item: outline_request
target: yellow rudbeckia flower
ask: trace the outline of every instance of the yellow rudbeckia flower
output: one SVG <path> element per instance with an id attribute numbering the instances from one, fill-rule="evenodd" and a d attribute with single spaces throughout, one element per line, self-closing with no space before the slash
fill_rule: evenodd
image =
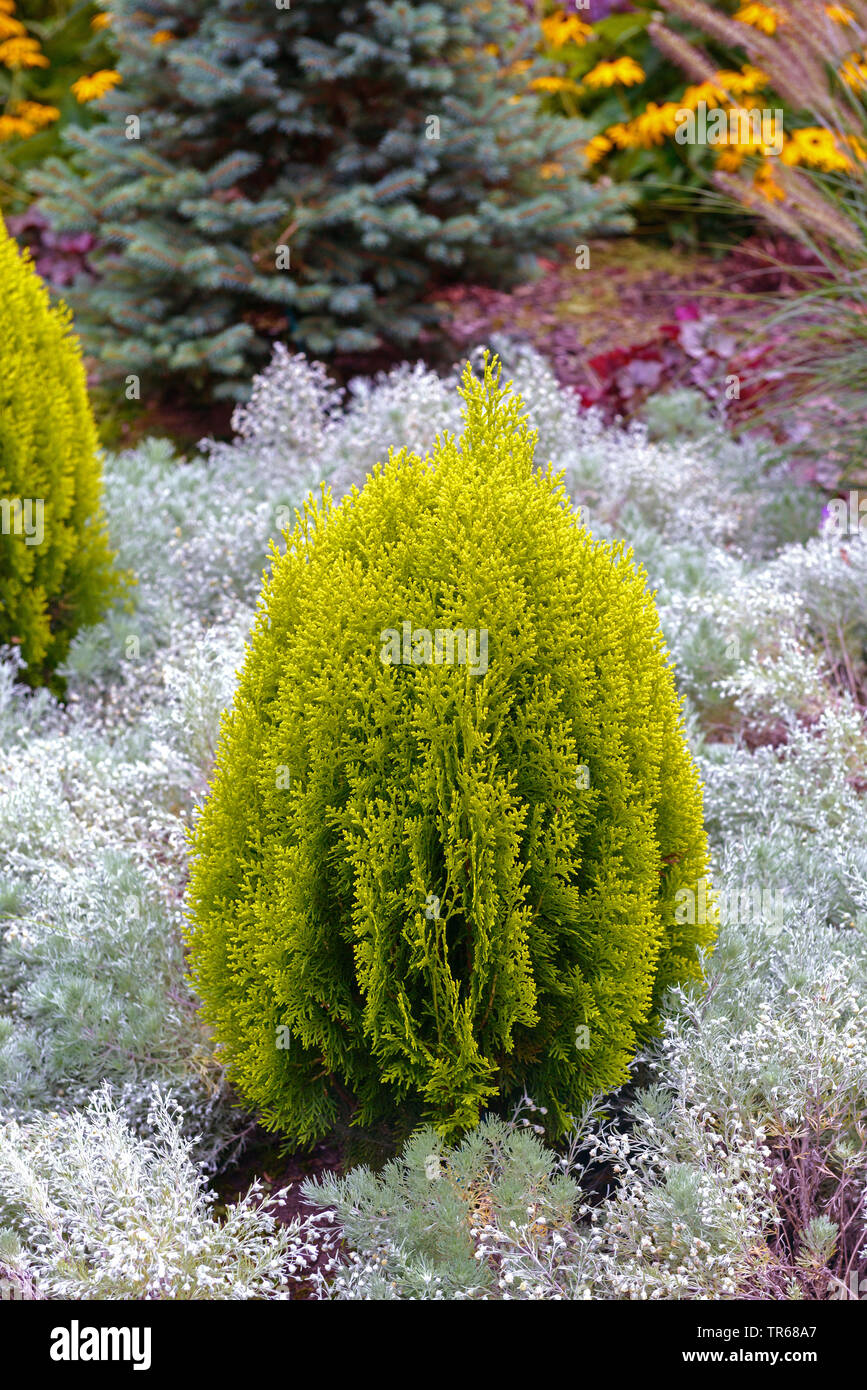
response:
<path id="1" fill-rule="evenodd" d="M 569 43 L 584 45 L 594 34 L 593 29 L 573 15 L 566 15 L 562 10 L 557 12 L 541 21 L 541 28 L 546 41 L 553 47 L 562 47 Z"/>
<path id="2" fill-rule="evenodd" d="M 99 98 L 123 81 L 120 74 L 113 70 L 100 70 L 93 74 L 79 78 L 72 86 L 72 91 L 79 103 L 85 103 Z"/>
<path id="3" fill-rule="evenodd" d="M 784 190 L 775 179 L 773 166 L 770 161 L 764 161 L 756 171 L 753 181 L 754 188 L 769 202 L 780 201 L 785 201 L 786 195 Z"/>
<path id="4" fill-rule="evenodd" d="M 734 16 L 735 20 L 755 28 L 768 35 L 773 35 L 776 31 L 778 25 L 784 22 L 784 17 L 771 7 L 761 3 L 747 3 Z"/>
<path id="5" fill-rule="evenodd" d="M 867 63 L 862 55 L 852 54 L 843 65 L 839 71 L 839 76 L 844 83 L 855 91 L 867 88 Z"/>
<path id="6" fill-rule="evenodd" d="M 50 62 L 41 52 L 37 40 L 28 36 L 24 37 L 15 36 L 0 43 L 0 63 L 11 69 L 19 68 L 48 67 Z"/>
<path id="7" fill-rule="evenodd" d="M 850 158 L 840 150 L 832 132 L 824 128 L 808 127 L 793 131 L 781 154 L 782 163 L 791 166 L 802 164 L 830 172 L 851 170 L 852 164 Z"/>
<path id="8" fill-rule="evenodd" d="M 533 65 L 533 59 L 521 59 L 513 62 L 502 70 L 502 76 L 508 76 L 519 75 L 531 68 Z"/>
<path id="9" fill-rule="evenodd" d="M 709 106 L 714 106 L 725 100 L 725 91 L 714 82 L 707 81 L 700 84 L 687 87 L 680 102 L 682 109 L 696 110 L 699 104 L 703 101 Z"/>
<path id="10" fill-rule="evenodd" d="M 722 150 L 716 159 L 716 167 L 726 172 L 737 172 L 740 168 L 746 155 L 738 148 L 731 148 Z"/>
<path id="11" fill-rule="evenodd" d="M 741 71 L 719 70 L 714 76 L 714 80 L 719 83 L 720 87 L 735 96 L 741 96 L 761 90 L 767 86 L 769 81 L 767 74 L 749 64 L 745 64 Z"/>
<path id="12" fill-rule="evenodd" d="M 547 75 L 533 79 L 529 85 L 532 90 L 554 93 L 564 91 L 581 92 L 580 86 L 570 79 L 553 75 Z"/>
<path id="13" fill-rule="evenodd" d="M 639 63 L 627 56 L 610 61 L 602 61 L 587 73 L 583 80 L 584 85 L 592 89 L 607 87 L 620 84 L 628 86 L 644 81 L 645 74 Z"/>
<path id="14" fill-rule="evenodd" d="M 844 142 L 852 151 L 857 159 L 861 162 L 867 162 L 867 144 L 856 135 L 848 135 L 842 137 Z"/>
<path id="15" fill-rule="evenodd" d="M 3 114 L 0 118 L 0 143 L 13 138 L 26 138 L 34 133 L 36 128 L 17 116 Z"/>
<path id="16" fill-rule="evenodd" d="M 644 111 L 627 123 L 615 125 L 606 130 L 605 135 L 614 145 L 624 149 L 640 148 L 649 149 L 663 142 L 665 138 L 673 135 L 677 128 L 677 115 L 682 108 L 679 102 L 668 102 L 661 105 L 651 102 Z"/>
<path id="17" fill-rule="evenodd" d="M 16 104 L 13 114 L 31 125 L 35 129 L 41 129 L 59 120 L 61 112 L 57 107 L 50 105 L 28 100 L 22 100 Z"/>
<path id="18" fill-rule="evenodd" d="M 640 140 L 631 122 L 627 124 L 623 123 L 615 124 L 606 130 L 604 138 L 610 139 L 611 144 L 621 149 L 631 149 L 640 147 Z"/>
<path id="19" fill-rule="evenodd" d="M 597 135 L 590 140 L 587 144 L 584 152 L 588 163 L 592 165 L 598 163 L 613 147 L 611 139 L 604 135 Z"/>

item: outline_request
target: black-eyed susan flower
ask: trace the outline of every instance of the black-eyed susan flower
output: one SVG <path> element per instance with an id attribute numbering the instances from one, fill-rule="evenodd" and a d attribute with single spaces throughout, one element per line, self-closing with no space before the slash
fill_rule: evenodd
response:
<path id="1" fill-rule="evenodd" d="M 765 160 L 756 170 L 753 180 L 753 185 L 757 192 L 769 202 L 785 201 L 786 195 L 785 191 L 775 178 L 774 167 L 770 160 Z"/>
<path id="2" fill-rule="evenodd" d="M 620 149 L 632 149 L 640 147 L 640 141 L 637 133 L 633 127 L 633 122 L 627 123 L 617 123 L 606 130 L 603 137 L 609 140 L 612 145 Z"/>
<path id="3" fill-rule="evenodd" d="M 680 104 L 683 109 L 694 110 L 703 102 L 710 106 L 716 105 L 724 100 L 726 94 L 723 88 L 713 81 L 706 81 L 702 83 L 687 87 L 681 99 Z"/>
<path id="4" fill-rule="evenodd" d="M 23 139 L 35 133 L 35 128 L 19 117 L 12 115 L 0 115 L 0 144 L 14 138 Z"/>
<path id="5" fill-rule="evenodd" d="M 613 126 L 604 133 L 623 148 L 638 148 L 649 149 L 662 143 L 665 139 L 674 135 L 678 124 L 678 114 L 682 109 L 679 102 L 669 102 L 659 105 L 651 101 L 645 110 L 624 126 Z"/>
<path id="6" fill-rule="evenodd" d="M 625 56 L 614 60 L 600 62 L 585 75 L 583 82 L 585 86 L 594 89 L 622 85 L 629 86 L 645 81 L 645 72 L 632 57 Z"/>
<path id="7" fill-rule="evenodd" d="M 717 168 L 726 172 L 737 172 L 740 168 L 744 160 L 746 152 L 737 146 L 723 149 L 718 155 L 715 162 Z"/>
<path id="8" fill-rule="evenodd" d="M 37 40 L 28 36 L 22 37 L 16 36 L 9 38 L 0 44 L 0 64 L 12 69 L 40 67 L 49 67 L 49 61 L 41 51 Z"/>
<path id="9" fill-rule="evenodd" d="M 613 147 L 613 141 L 605 135 L 598 135 L 589 140 L 584 151 L 587 162 L 592 165 L 598 163 Z"/>
<path id="10" fill-rule="evenodd" d="M 767 87 L 769 80 L 768 74 L 748 63 L 740 70 L 721 70 L 714 74 L 714 80 L 722 90 L 738 97 L 754 93 Z"/>
<path id="11" fill-rule="evenodd" d="M 113 70 L 104 69 L 80 78 L 73 84 L 71 89 L 78 102 L 82 104 L 99 98 L 116 86 L 120 84 L 122 79 L 119 73 Z"/>
<path id="12" fill-rule="evenodd" d="M 847 86 L 856 91 L 867 89 L 867 63 L 863 55 L 852 54 L 841 67 L 839 71 L 840 78 Z"/>
<path id="13" fill-rule="evenodd" d="M 10 38 L 20 36 L 27 36 L 27 32 L 25 26 L 11 14 L 0 12 L 0 40 L 4 40 Z"/>
<path id="14" fill-rule="evenodd" d="M 827 172 L 848 171 L 853 167 L 851 159 L 839 147 L 832 131 L 821 127 L 806 127 L 793 131 L 786 142 L 781 155 L 782 163 L 792 166 L 800 164 L 821 169 Z"/>
<path id="15" fill-rule="evenodd" d="M 780 24 L 784 22 L 784 16 L 771 7 L 762 3 L 746 3 L 734 16 L 735 20 L 755 28 L 768 35 L 773 35 Z"/>
<path id="16" fill-rule="evenodd" d="M 856 135 L 845 135 L 841 137 L 843 142 L 851 151 L 859 162 L 867 162 L 867 144 Z"/>
<path id="17" fill-rule="evenodd" d="M 541 21 L 542 32 L 547 42 L 553 47 L 562 47 L 569 43 L 583 45 L 595 36 L 593 29 L 573 15 L 567 15 L 562 11 L 558 11 Z"/>
<path id="18" fill-rule="evenodd" d="M 532 90 L 551 93 L 563 92 L 567 91 L 577 93 L 581 91 L 581 87 L 571 79 L 555 75 L 545 75 L 533 79 L 529 85 Z"/>
<path id="19" fill-rule="evenodd" d="M 44 128 L 59 120 L 61 112 L 56 106 L 29 100 L 22 100 L 16 104 L 13 114 L 27 122 L 36 130 Z"/>

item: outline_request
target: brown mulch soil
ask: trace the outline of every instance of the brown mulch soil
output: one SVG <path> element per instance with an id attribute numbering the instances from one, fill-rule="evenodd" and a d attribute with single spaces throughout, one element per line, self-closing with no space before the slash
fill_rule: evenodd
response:
<path id="1" fill-rule="evenodd" d="M 313 1209 L 301 1196 L 301 1184 L 308 1179 L 318 1179 L 325 1173 L 342 1171 L 343 1157 L 341 1148 L 335 1143 L 324 1142 L 317 1144 L 308 1152 L 299 1152 L 286 1156 L 274 1142 L 273 1137 L 263 1134 L 259 1141 L 254 1140 L 239 1163 L 214 1180 L 213 1186 L 224 1203 L 229 1204 L 244 1196 L 253 1182 L 258 1179 L 263 1185 L 266 1199 L 281 1189 L 288 1188 L 286 1205 L 274 1207 L 274 1213 L 282 1224 L 290 1224 L 295 1217 L 309 1214 Z"/>
<path id="2" fill-rule="evenodd" d="M 407 358 L 423 358 L 436 368 L 448 368 L 456 358 L 499 333 L 530 342 L 550 361 L 561 383 L 592 390 L 600 384 L 591 361 L 600 355 L 660 340 L 681 304 L 697 305 L 702 314 L 734 318 L 745 331 L 759 323 L 767 310 L 749 298 L 785 287 L 786 277 L 768 266 L 768 256 L 797 266 L 804 254 L 782 238 L 757 235 L 719 256 L 676 249 L 634 237 L 590 242 L 590 269 L 575 269 L 573 248 L 564 247 L 556 260 L 541 260 L 541 278 L 509 291 L 462 285 L 435 291 L 430 298 L 443 315 L 445 331 L 408 351 L 387 347 L 376 353 L 337 356 L 327 361 L 329 373 L 341 384 L 358 375 L 371 376 Z M 110 447 L 131 447 L 148 435 L 169 436 L 180 450 L 194 450 L 202 437 L 229 438 L 232 401 L 196 402 L 184 396 L 161 397 L 158 393 L 122 411 L 112 396 L 102 403 L 95 383 L 95 404 L 103 422 L 104 442 Z"/>
<path id="3" fill-rule="evenodd" d="M 301 1189 L 303 1182 L 309 1179 L 318 1179 L 328 1172 L 340 1173 L 343 1169 L 343 1153 L 338 1143 L 324 1142 L 317 1144 L 309 1151 L 286 1155 L 268 1134 L 259 1132 L 238 1164 L 217 1177 L 212 1184 L 222 1204 L 228 1205 L 242 1199 L 256 1179 L 263 1187 L 262 1201 L 266 1203 L 282 1189 L 287 1189 L 284 1203 L 270 1202 L 270 1210 L 280 1224 L 286 1225 L 319 1209 L 304 1200 Z M 293 1299 L 304 1301 L 313 1297 L 312 1287 L 306 1279 L 292 1284 Z M 329 1257 L 328 1252 L 322 1251 L 311 1268 L 310 1275 L 323 1269 Z"/>
<path id="4" fill-rule="evenodd" d="M 804 252 L 783 238 L 757 235 L 719 256 L 672 249 L 633 237 L 589 243 L 590 268 L 578 271 L 567 247 L 559 261 L 542 261 L 544 273 L 539 280 L 507 293 L 483 287 L 456 287 L 440 293 L 437 300 L 449 309 L 448 334 L 462 352 L 498 333 L 529 341 L 550 361 L 561 383 L 592 388 L 598 384 L 589 361 L 602 354 L 654 341 L 672 321 L 679 305 L 695 304 L 702 314 L 735 319 L 745 334 L 768 313 L 757 297 L 786 288 L 788 276 L 768 263 L 770 258 L 795 267 L 805 264 Z"/>
<path id="5" fill-rule="evenodd" d="M 449 336 L 463 349 L 485 340 L 492 332 L 532 341 L 555 365 L 562 380 L 578 381 L 587 359 L 610 349 L 627 347 L 651 338 L 664 323 L 670 322 L 677 304 L 699 292 L 707 296 L 726 287 L 725 265 L 708 256 L 675 251 L 629 239 L 590 243 L 590 269 L 579 271 L 564 251 L 563 261 L 544 260 L 542 278 L 508 293 L 482 287 L 458 287 L 441 293 L 439 300 L 450 308 Z"/>

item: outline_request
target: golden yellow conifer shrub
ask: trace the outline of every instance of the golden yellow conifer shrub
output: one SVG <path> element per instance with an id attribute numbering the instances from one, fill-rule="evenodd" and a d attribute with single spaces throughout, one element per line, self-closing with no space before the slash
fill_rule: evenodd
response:
<path id="1" fill-rule="evenodd" d="M 712 925 L 678 922 L 677 893 L 694 888 L 707 870 L 700 785 L 684 739 L 673 676 L 645 578 L 621 545 L 593 541 L 552 470 L 534 468 L 535 439 L 517 399 L 499 386 L 499 370 L 488 361 L 483 381 L 465 371 L 463 437 L 439 437 L 430 458 L 395 453 L 339 506 L 309 501 L 265 590 L 235 703 L 224 724 L 213 783 L 194 833 L 190 938 L 193 977 L 233 1078 L 267 1125 L 303 1143 L 346 1117 L 362 1125 L 414 1114 L 453 1134 L 476 1124 L 483 1108 L 514 1101 L 526 1090 L 546 1111 L 550 1133 L 562 1133 L 583 1101 L 622 1083 L 666 984 L 701 977 L 700 950 L 714 939 Z"/>
<path id="2" fill-rule="evenodd" d="M 54 306 L 26 251 L 21 253 L 0 219 L 0 644 L 18 646 L 24 662 L 23 675 L 29 684 L 63 685 L 56 673 L 78 628 L 96 621 L 118 587 L 101 506 L 101 470 L 97 432 L 87 394 L 85 373 L 77 341 L 70 332 L 70 315 L 64 305 Z"/>

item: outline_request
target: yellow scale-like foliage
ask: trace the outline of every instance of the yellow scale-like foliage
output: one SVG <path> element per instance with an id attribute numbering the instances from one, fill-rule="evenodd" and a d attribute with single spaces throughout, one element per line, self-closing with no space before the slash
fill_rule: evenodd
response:
<path id="1" fill-rule="evenodd" d="M 24 678 L 31 684 L 61 685 L 54 674 L 78 628 L 96 620 L 117 586 L 101 506 L 101 474 L 97 432 L 87 395 L 85 374 L 78 345 L 70 330 L 70 314 L 64 305 L 54 307 L 26 252 L 21 253 L 0 218 L 0 545 L 0 644 L 18 645 L 24 660 Z"/>
<path id="2" fill-rule="evenodd" d="M 308 504 L 266 589 L 233 709 L 225 722 L 212 790 L 195 830 L 190 941 L 194 977 L 234 1080 L 268 1125 L 302 1142 L 324 1133 L 346 1110 L 359 1125 L 421 1115 L 449 1134 L 474 1125 L 485 1106 L 514 1102 L 525 1090 L 545 1107 L 550 1132 L 561 1133 L 587 1097 L 622 1084 L 667 984 L 700 977 L 699 951 L 714 938 L 712 925 L 678 923 L 676 901 L 707 872 L 700 786 L 683 737 L 674 680 L 645 578 L 621 546 L 593 542 L 552 472 L 533 468 L 534 436 L 489 362 L 482 382 L 465 372 L 466 426 L 462 439 L 440 438 L 430 459 L 395 454 L 340 506 Z M 466 635 L 467 662 L 451 661 L 439 633 Z"/>

